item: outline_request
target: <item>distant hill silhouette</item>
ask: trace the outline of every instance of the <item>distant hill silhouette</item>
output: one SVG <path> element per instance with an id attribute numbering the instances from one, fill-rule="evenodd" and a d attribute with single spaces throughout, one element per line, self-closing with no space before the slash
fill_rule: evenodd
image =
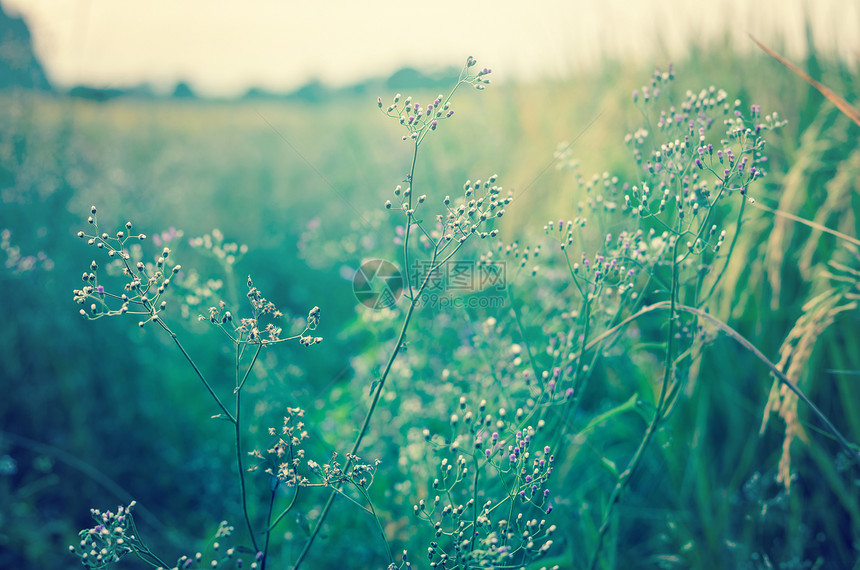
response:
<path id="1" fill-rule="evenodd" d="M 313 80 L 287 96 L 287 99 L 318 103 L 325 101 L 331 97 L 333 93 L 332 89 L 322 83 L 318 80 Z"/>
<path id="2" fill-rule="evenodd" d="M 31 89 L 50 90 L 51 86 L 40 62 L 34 53 L 30 32 L 28 27 L 23 19 L 8 16 L 0 4 L 0 88 L 19 87 Z"/>
<path id="3" fill-rule="evenodd" d="M 118 97 L 124 94 L 123 90 L 112 88 L 99 88 L 87 86 L 77 86 L 70 89 L 68 94 L 73 97 L 91 100 L 91 101 L 102 102 Z"/>
<path id="4" fill-rule="evenodd" d="M 172 95 L 173 98 L 182 99 L 193 99 L 197 97 L 193 90 L 188 83 L 181 81 L 176 85 Z"/>
<path id="5" fill-rule="evenodd" d="M 386 80 L 385 85 L 388 89 L 394 90 L 407 88 L 410 89 L 441 89 L 449 87 L 452 83 L 452 78 L 456 79 L 457 70 L 453 69 L 431 75 L 426 74 L 412 68 L 407 67 L 399 70 L 394 73 Z"/>
<path id="6" fill-rule="evenodd" d="M 395 90 L 424 89 L 443 90 L 449 88 L 457 76 L 458 71 L 454 68 L 449 68 L 433 74 L 427 74 L 412 68 L 406 67 L 395 72 L 387 78 L 376 77 L 346 86 L 337 88 L 329 86 L 316 79 L 307 83 L 293 92 L 281 94 L 258 88 L 250 88 L 243 97 L 244 99 L 255 100 L 265 99 L 270 100 L 281 99 L 314 103 L 319 103 L 343 96 L 354 96 L 377 95 L 383 92 Z"/>

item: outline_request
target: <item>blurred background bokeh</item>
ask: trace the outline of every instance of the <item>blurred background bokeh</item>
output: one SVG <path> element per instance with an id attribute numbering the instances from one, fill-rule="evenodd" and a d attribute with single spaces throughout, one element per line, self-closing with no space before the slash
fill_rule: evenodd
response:
<path id="1" fill-rule="evenodd" d="M 754 46 L 747 34 L 763 40 L 857 107 L 860 94 L 860 5 L 855 1 L 733 2 L 549 2 L 528 8 L 522 2 L 336 3 L 139 2 L 0 0 L 0 439 L 0 568 L 76 568 L 78 561 L 66 551 L 79 529 L 89 526 L 89 510 L 138 500 L 140 524 L 169 558 L 198 549 L 224 519 L 239 520 L 231 442 L 207 395 L 164 335 L 125 319 L 83 320 L 71 296 L 94 252 L 75 236 L 95 204 L 106 232 L 130 220 L 200 276 L 175 302 L 175 325 L 198 364 L 230 393 L 232 356 L 215 333 L 194 318 L 212 302 L 241 293 L 246 276 L 286 313 L 302 318 L 313 305 L 322 306 L 321 344 L 309 350 L 294 344 L 268 353 L 250 387 L 255 422 L 248 440 L 275 424 L 286 405 L 306 407 L 318 457 L 345 447 L 363 410 L 372 369 L 392 332 L 390 323 L 371 324 L 359 314 L 349 279 L 364 257 L 395 257 L 395 224 L 381 206 L 406 173 L 411 155 L 396 125 L 375 107 L 399 92 L 425 100 L 449 88 L 469 54 L 493 70 L 494 84 L 485 92 L 464 91 L 455 101 L 456 117 L 433 135 L 415 175 L 439 197 L 468 179 L 498 173 L 502 186 L 527 193 L 511 207 L 502 228 L 508 240 L 534 238 L 548 217 L 574 217 L 579 196 L 569 172 L 553 168 L 554 152 L 567 140 L 583 177 L 607 171 L 632 181 L 637 172 L 622 139 L 641 119 L 629 93 L 647 80 L 654 67 L 673 61 L 681 91 L 715 85 L 790 122 L 771 142 L 770 176 L 758 200 L 857 237 L 860 129 L 815 90 Z M 634 486 L 641 492 L 620 531 L 630 547 L 617 566 L 747 567 L 850 568 L 857 557 L 860 528 L 857 475 L 837 460 L 838 448 L 810 424 L 813 442 L 793 453 L 798 482 L 787 495 L 773 482 L 781 449 L 780 428 L 757 435 L 771 381 L 765 370 L 735 346 L 723 341 L 672 421 L 673 444 L 656 450 Z M 835 238 L 753 211 L 737 257 L 713 309 L 774 360 L 806 301 L 821 290 L 824 264 L 847 255 Z M 860 333 L 856 309 L 841 316 L 818 340 L 802 379 L 808 393 L 854 441 L 860 440 Z M 356 568 L 383 567 L 371 524 L 344 510 L 330 519 L 331 531 L 355 533 L 349 553 L 341 541 L 317 554 L 316 568 L 349 556 Z M 214 231 L 227 241 L 247 245 L 249 251 L 230 269 L 188 240 Z M 383 503 L 411 507 L 396 459 L 373 486 Z M 369 446 L 380 455 L 405 444 L 407 427 L 392 421 Z M 437 389 L 433 361 L 412 370 L 428 395 Z M 588 485 L 576 492 L 570 482 L 570 508 L 587 513 Z M 304 526 L 298 519 L 285 527 L 283 558 Z M 389 534 L 406 544 L 410 522 L 394 519 Z M 633 423 L 607 438 L 633 434 Z M 609 395 L 594 394 L 594 410 Z M 307 497 L 309 510 L 325 495 Z M 577 544 L 574 520 L 568 544 Z"/>

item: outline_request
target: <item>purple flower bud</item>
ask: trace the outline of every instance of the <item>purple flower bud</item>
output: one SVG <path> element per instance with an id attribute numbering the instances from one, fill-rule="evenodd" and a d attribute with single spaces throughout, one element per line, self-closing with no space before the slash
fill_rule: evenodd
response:
<path id="1" fill-rule="evenodd" d="M 449 110 L 446 115 L 446 117 L 450 118 L 454 113 L 454 111 L 453 110 Z"/>

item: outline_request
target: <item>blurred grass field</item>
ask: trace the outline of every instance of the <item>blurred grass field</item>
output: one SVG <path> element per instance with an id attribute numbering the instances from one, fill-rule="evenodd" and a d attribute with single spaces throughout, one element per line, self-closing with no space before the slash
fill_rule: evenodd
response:
<path id="1" fill-rule="evenodd" d="M 409 166 L 410 152 L 397 127 L 377 110 L 374 98 L 342 97 L 326 103 L 113 100 L 104 103 L 18 91 L 0 92 L 0 225 L 23 256 L 44 252 L 54 263 L 28 270 L 7 264 L 0 277 L 5 325 L 0 330 L 1 401 L 0 568 L 73 568 L 77 563 L 66 551 L 93 506 L 112 507 L 133 497 L 145 508 L 140 523 L 162 535 L 154 543 L 172 552 L 208 534 L 228 514 L 238 521 L 230 448 L 208 400 L 177 354 L 154 331 L 107 319 L 90 324 L 79 317 L 71 295 L 92 253 L 74 236 L 95 203 L 107 228 L 132 220 L 138 230 L 154 236 L 175 226 L 188 238 L 219 228 L 228 240 L 247 244 L 250 253 L 235 268 L 239 285 L 249 273 L 266 295 L 299 317 L 319 304 L 325 342 L 311 351 L 288 347 L 266 362 L 250 391 L 265 396 L 255 411 L 261 426 L 276 425 L 283 405 L 306 406 L 322 455 L 351 441 L 357 399 L 366 397 L 368 382 L 356 371 L 356 356 L 374 351 L 375 332 L 362 329 L 344 268 L 355 268 L 365 256 L 391 254 L 394 246 L 382 205 Z M 784 430 L 778 417 L 758 436 L 771 381 L 766 369 L 726 338 L 710 346 L 685 396 L 634 481 L 611 535 L 617 549 L 613 567 L 856 568 L 860 546 L 860 488 L 857 468 L 846 465 L 837 448 L 801 407 L 800 418 L 811 439 L 793 443 L 791 458 L 797 478 L 789 495 L 775 481 Z M 562 81 L 492 87 L 485 93 L 465 92 L 455 102 L 456 119 L 445 123 L 428 146 L 415 176 L 429 193 L 451 193 L 466 180 L 494 174 L 517 197 L 502 227 L 506 240 L 538 241 L 545 220 L 574 217 L 582 196 L 570 173 L 556 168 L 553 156 L 566 140 L 583 178 L 606 171 L 633 180 L 637 173 L 622 138 L 641 118 L 629 94 L 649 78 L 650 69 L 606 61 L 598 70 Z M 764 55 L 736 56 L 726 47 L 696 51 L 689 60 L 675 62 L 678 92 L 713 85 L 790 121 L 771 142 L 770 176 L 755 199 L 856 237 L 860 177 L 860 129 L 800 79 Z M 826 262 L 856 263 L 842 241 L 751 208 L 733 262 L 714 302 L 715 312 L 774 360 L 808 300 L 826 288 Z M 860 441 L 860 322 L 856 309 L 839 315 L 817 338 L 798 382 L 852 441 Z M 571 456 L 558 466 L 566 493 L 564 535 L 570 549 L 555 562 L 564 568 L 582 564 L 607 480 L 595 462 Z M 613 354 L 603 361 L 605 385 L 592 383 L 588 406 L 595 411 L 646 386 L 653 373 L 646 358 Z M 346 510 L 330 520 L 331 533 L 355 532 L 354 551 L 342 552 L 342 541 L 320 553 L 319 568 L 347 556 L 362 567 L 382 567 L 369 521 L 364 527 Z M 857 69 L 813 54 L 801 66 L 857 107 L 860 94 Z M 588 446 L 600 456 L 624 458 L 642 425 L 633 417 L 607 425 Z M 230 363 L 230 355 L 212 350 L 215 335 L 189 319 L 185 332 L 190 353 L 209 371 Z M 392 465 L 375 482 L 373 492 L 395 504 L 405 476 Z M 367 454 L 403 445 L 395 423 L 375 440 Z M 361 240 L 365 218 L 382 221 L 368 252 Z M 394 520 L 390 531 L 395 541 L 410 542 L 409 521 Z M 179 242 L 172 253 L 183 262 L 196 254 Z M 416 338 L 419 350 L 434 352 L 429 339 Z M 197 266 L 215 273 L 218 265 L 205 259 Z M 294 521 L 286 532 L 300 535 L 302 521 Z M 432 393 L 436 379 L 424 378 L 421 385 Z M 436 95 L 411 93 L 419 101 Z"/>

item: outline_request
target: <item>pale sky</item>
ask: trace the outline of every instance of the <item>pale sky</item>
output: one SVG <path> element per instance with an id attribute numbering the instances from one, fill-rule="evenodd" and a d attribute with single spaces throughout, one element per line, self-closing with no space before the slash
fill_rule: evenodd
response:
<path id="1" fill-rule="evenodd" d="M 36 48 L 52 81 L 64 87 L 81 83 L 102 86 L 126 86 L 147 82 L 166 90 L 178 80 L 188 80 L 194 89 L 208 95 L 236 95 L 255 85 L 278 91 L 291 90 L 314 78 L 337 86 L 375 75 L 386 75 L 403 66 L 430 69 L 461 64 L 469 54 L 493 69 L 496 80 L 563 76 L 594 63 L 601 52 L 660 65 L 683 56 L 691 40 L 718 41 L 728 29 L 738 50 L 751 50 L 747 32 L 773 42 L 783 37 L 788 55 L 802 56 L 804 14 L 809 16 L 822 50 L 834 50 L 857 68 L 860 57 L 860 0 L 535 0 L 527 4 L 525 0 L 437 0 L 425 2 L 362 0 L 302 2 L 283 0 L 0 0 L 6 11 L 24 16 L 31 28 Z"/>

